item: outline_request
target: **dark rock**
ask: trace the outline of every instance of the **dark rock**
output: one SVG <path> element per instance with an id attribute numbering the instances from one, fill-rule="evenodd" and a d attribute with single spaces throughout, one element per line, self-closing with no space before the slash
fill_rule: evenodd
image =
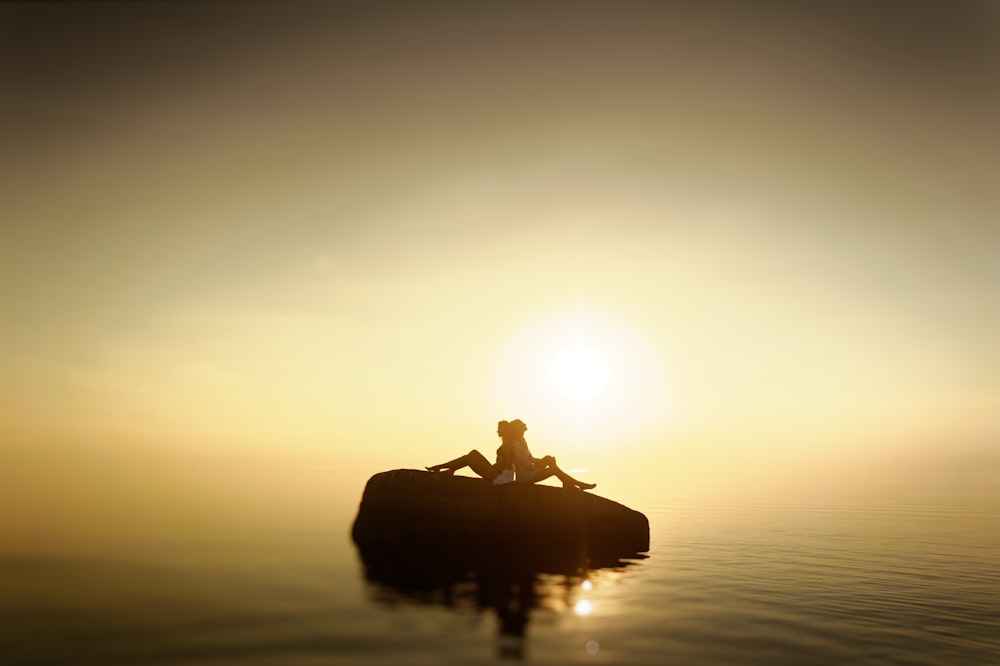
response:
<path id="1" fill-rule="evenodd" d="M 376 474 L 367 482 L 351 535 L 365 557 L 380 553 L 434 553 L 449 554 L 476 552 L 535 557 L 553 556 L 571 561 L 592 563 L 637 555 L 649 549 L 649 522 L 643 514 L 591 493 L 551 486 L 513 483 L 499 486 L 480 478 L 442 475 L 423 471 L 400 469 Z"/>

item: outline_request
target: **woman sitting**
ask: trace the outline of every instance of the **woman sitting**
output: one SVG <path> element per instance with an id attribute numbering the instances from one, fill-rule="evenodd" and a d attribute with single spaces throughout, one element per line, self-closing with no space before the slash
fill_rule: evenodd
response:
<path id="1" fill-rule="evenodd" d="M 497 433 L 501 438 L 501 445 L 496 452 L 496 462 L 492 464 L 477 450 L 472 450 L 467 454 L 448 462 L 424 468 L 429 471 L 451 475 L 457 470 L 467 467 L 483 478 L 490 480 L 496 485 L 502 485 L 514 481 L 512 441 L 510 433 L 509 424 L 506 420 L 498 423 Z"/>
<path id="2" fill-rule="evenodd" d="M 536 483 L 552 476 L 557 477 L 562 483 L 564 488 L 574 488 L 584 490 L 595 488 L 596 484 L 582 482 L 573 478 L 560 469 L 556 464 L 556 459 L 550 455 L 542 458 L 533 458 L 523 436 L 528 427 L 519 418 L 507 424 L 505 431 L 509 436 L 515 472 L 515 481 L 519 483 Z"/>

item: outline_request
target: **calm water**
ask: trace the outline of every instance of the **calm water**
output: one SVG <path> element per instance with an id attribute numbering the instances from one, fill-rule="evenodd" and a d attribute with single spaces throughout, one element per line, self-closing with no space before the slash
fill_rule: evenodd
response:
<path id="1" fill-rule="evenodd" d="M 293 522 L 274 519 L 295 506 L 275 506 L 239 520 L 187 519 L 136 535 L 47 541 L 44 548 L 3 546 L 0 570 L 0 657 L 10 664 L 376 664 L 487 663 L 520 659 L 536 663 L 652 664 L 999 664 L 1000 658 L 1000 490 L 991 474 L 926 482 L 855 484 L 847 488 L 790 491 L 704 493 L 673 497 L 651 488 L 649 505 L 629 502 L 649 516 L 652 532 L 649 556 L 597 571 L 449 570 L 418 563 L 365 567 L 347 536 L 366 475 L 343 473 L 322 497 L 329 502 Z M 316 474 L 303 472 L 305 485 L 316 484 Z"/>

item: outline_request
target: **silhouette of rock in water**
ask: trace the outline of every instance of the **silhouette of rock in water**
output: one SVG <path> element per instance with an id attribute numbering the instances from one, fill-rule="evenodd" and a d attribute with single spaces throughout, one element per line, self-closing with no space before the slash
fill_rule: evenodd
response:
<path id="1" fill-rule="evenodd" d="M 369 556 L 385 549 L 407 548 L 410 553 L 431 552 L 450 555 L 488 553 L 531 557 L 537 565 L 556 571 L 570 564 L 613 565 L 619 558 L 633 556 L 649 550 L 649 525 L 645 515 L 615 502 L 589 493 L 549 486 L 516 483 L 498 486 L 480 478 L 453 476 L 415 470 L 398 469 L 377 474 L 368 480 L 351 533 L 360 550 Z"/>

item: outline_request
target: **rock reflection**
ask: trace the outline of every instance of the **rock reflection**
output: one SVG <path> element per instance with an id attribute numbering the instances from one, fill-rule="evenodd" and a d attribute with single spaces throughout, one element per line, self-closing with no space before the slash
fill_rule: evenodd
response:
<path id="1" fill-rule="evenodd" d="M 439 551 L 386 548 L 358 547 L 364 575 L 375 602 L 392 605 L 402 602 L 439 605 L 459 611 L 483 612 L 491 609 L 497 618 L 497 655 L 503 658 L 524 659 L 527 630 L 533 610 L 586 615 L 593 609 L 588 593 L 592 588 L 591 577 L 611 573 L 636 565 L 646 555 L 636 554 L 593 561 L 580 557 L 544 555 L 526 556 L 523 551 L 496 552 L 443 550 Z"/>

